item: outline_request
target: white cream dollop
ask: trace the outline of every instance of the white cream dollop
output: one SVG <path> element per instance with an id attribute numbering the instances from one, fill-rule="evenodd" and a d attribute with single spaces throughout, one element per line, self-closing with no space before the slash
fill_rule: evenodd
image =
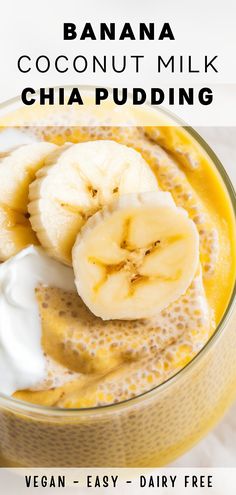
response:
<path id="1" fill-rule="evenodd" d="M 24 132 L 23 132 L 17 129 L 12 128 L 8 128 L 3 130 L 0 132 L 0 153 L 4 153 L 9 151 L 13 148 L 27 144 L 29 144 L 40 141 L 39 140 L 39 139 L 31 133 L 32 134 Z"/>
<path id="2" fill-rule="evenodd" d="M 0 392 L 10 396 L 18 390 L 32 387 L 46 378 L 46 361 L 41 344 L 41 324 L 38 305 L 35 294 L 35 289 L 39 284 L 60 288 L 64 290 L 75 290 L 73 270 L 52 259 L 45 254 L 41 248 L 30 246 L 0 265 Z"/>

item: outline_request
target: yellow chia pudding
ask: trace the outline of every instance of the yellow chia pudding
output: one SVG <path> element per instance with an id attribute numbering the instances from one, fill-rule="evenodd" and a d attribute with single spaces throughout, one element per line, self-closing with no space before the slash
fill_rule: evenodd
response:
<path id="1" fill-rule="evenodd" d="M 26 126 L 19 129 L 3 129 L 1 133 L 20 133 L 22 144 L 14 144 L 1 152 L 0 172 L 0 284 L 9 284 L 8 292 L 24 313 L 21 338 L 11 331 L 11 339 L 16 339 L 16 350 L 7 360 L 10 342 L 0 341 L 3 351 L 6 379 L 0 392 L 13 398 L 23 409 L 13 412 L 10 406 L 0 416 L 3 457 L 2 465 L 87 465 L 148 466 L 165 464 L 197 440 L 216 420 L 220 413 L 217 405 L 209 406 L 206 388 L 213 388 L 213 402 L 222 386 L 217 373 L 208 381 L 200 376 L 204 367 L 192 371 L 191 383 L 181 388 L 166 396 L 171 379 L 190 363 L 209 341 L 223 318 L 231 298 L 235 279 L 235 232 L 233 210 L 224 182 L 209 156 L 187 130 L 179 127 L 92 126 L 88 127 Z M 95 417 L 53 417 L 61 408 L 68 410 L 91 408 Z M 17 294 L 16 286 L 25 269 L 26 290 L 32 292 L 32 301 L 27 308 L 21 300 L 23 281 Z M 22 402 L 46 407 L 39 420 L 36 411 L 24 412 Z M 15 433 L 14 446 L 9 447 L 6 432 L 9 425 Z M 155 388 L 165 382 L 168 388 L 159 390 L 161 405 L 154 402 Z M 38 334 L 34 333 L 30 312 L 38 317 Z M 6 296 L 2 305 L 5 316 L 12 306 Z M 21 350 L 27 366 L 15 357 Z M 149 404 L 138 406 L 140 397 L 149 400 Z M 10 286 L 10 270 L 14 275 L 14 290 Z M 31 278 L 36 265 L 40 267 L 32 283 Z M 107 406 L 115 405 L 122 408 L 117 413 Z M 185 412 L 180 410 L 186 398 L 188 406 Z M 210 356 L 205 362 L 205 371 L 211 364 Z M 113 441 L 108 440 L 113 434 L 116 438 L 116 447 Z M 211 374 L 217 363 L 213 357 Z"/>
<path id="2" fill-rule="evenodd" d="M 185 291 L 178 298 L 149 318 L 135 318 L 136 308 L 131 319 L 103 319 L 90 311 L 77 292 L 66 292 L 61 289 L 40 285 L 36 290 L 42 327 L 42 346 L 46 356 L 47 377 L 33 389 L 16 391 L 15 398 L 40 404 L 70 408 L 90 407 L 120 402 L 147 391 L 163 382 L 182 368 L 200 351 L 212 334 L 223 315 L 230 297 L 234 280 L 234 261 L 232 220 L 229 202 L 220 178 L 205 157 L 196 148 L 192 148 L 184 141 L 174 149 L 174 129 L 101 127 L 64 129 L 64 128 L 29 129 L 44 141 L 59 145 L 59 149 L 53 150 L 40 165 L 35 177 L 30 176 L 28 210 L 32 217 L 27 218 L 27 236 L 35 236 L 49 254 L 66 263 L 71 263 L 71 251 L 80 227 L 107 201 L 115 202 L 121 187 L 126 195 L 137 191 L 168 191 L 178 207 L 183 207 L 196 226 L 199 237 L 199 264 Z M 147 187 L 143 171 L 139 172 L 140 162 L 137 166 L 137 181 L 133 171 L 127 173 L 126 150 L 122 149 L 121 166 L 117 161 L 117 150 L 112 148 L 100 164 L 98 140 L 102 140 L 105 147 L 109 146 L 111 140 L 138 151 L 142 156 L 153 177 L 147 175 Z M 98 162 L 84 164 L 80 156 L 80 148 L 67 142 L 76 143 L 95 141 L 96 147 L 87 158 Z M 173 238 L 172 253 L 165 243 L 162 253 L 169 249 L 174 274 L 178 244 L 181 240 Z M 112 241 L 106 240 L 98 249 L 100 257 L 109 260 Z M 82 196 L 80 175 L 85 173 L 86 187 L 88 191 L 88 205 Z M 119 253 L 118 258 L 113 260 L 113 268 L 121 273 Z M 145 229 L 142 225 L 141 242 L 146 250 L 151 246 L 145 244 Z M 186 259 L 187 253 L 181 244 L 181 255 Z M 128 153 L 128 160 L 138 161 L 136 156 L 130 158 Z M 156 248 L 156 253 L 162 251 L 159 243 Z M 81 218 L 81 212 L 84 208 L 86 218 Z M 119 227 L 114 219 L 114 228 L 116 232 Z M 19 236 L 22 248 L 25 240 Z M 166 231 L 169 238 L 173 235 L 171 231 Z M 4 159 L 0 171 L 4 173 Z M 93 239 L 95 244 L 99 242 L 99 237 Z M 76 178 L 80 182 L 76 191 Z M 101 168 L 97 175 L 96 164 Z M 109 153 L 116 155 L 109 160 Z M 60 170 L 59 159 L 64 169 Z M 150 260 L 150 254 L 146 254 L 146 259 Z M 137 303 L 131 297 L 131 304 Z M 128 176 L 125 185 L 125 172 Z M 148 221 L 149 213 L 143 223 Z M 166 261 L 162 255 L 161 263 Z M 106 191 L 112 188 L 112 194 Z M 26 237 L 25 247 L 29 243 Z"/>

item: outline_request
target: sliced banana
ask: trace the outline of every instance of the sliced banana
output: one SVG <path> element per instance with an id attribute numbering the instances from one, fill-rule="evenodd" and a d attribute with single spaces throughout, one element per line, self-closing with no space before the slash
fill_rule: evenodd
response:
<path id="1" fill-rule="evenodd" d="M 30 203 L 28 209 L 32 226 L 42 245 L 50 255 L 67 264 L 71 264 L 71 253 L 77 234 L 88 218 L 119 195 L 134 192 L 156 191 L 158 187 L 157 180 L 147 164 L 138 152 L 126 146 L 107 140 L 81 143 L 64 147 L 55 156 L 54 162 L 51 155 L 49 163 L 37 175 L 37 179 L 30 185 Z"/>
<path id="2" fill-rule="evenodd" d="M 0 205 L 0 261 L 4 261 L 13 256 L 23 249 L 28 245 L 34 244 L 38 244 L 37 238 L 32 230 L 29 220 L 22 214 L 6 206 Z"/>
<path id="3" fill-rule="evenodd" d="M 131 319 L 148 318 L 154 316 L 185 293 L 192 281 L 197 269 L 199 261 L 199 238 L 196 226 L 183 209 L 176 206 L 170 193 L 160 192 L 125 195 L 103 209 L 90 218 L 78 236 L 72 252 L 73 265 L 78 293 L 92 312 L 103 319 Z"/>
<path id="4" fill-rule="evenodd" d="M 32 230 L 28 217 L 28 213 L 27 209 L 29 185 L 32 180 L 34 180 L 36 171 L 43 166 L 46 157 L 56 146 L 50 143 L 39 143 L 35 143 L 21 146 L 4 154 L 0 160 L 0 261 L 4 261 L 25 247 L 30 244 L 38 244 L 36 236 Z"/>

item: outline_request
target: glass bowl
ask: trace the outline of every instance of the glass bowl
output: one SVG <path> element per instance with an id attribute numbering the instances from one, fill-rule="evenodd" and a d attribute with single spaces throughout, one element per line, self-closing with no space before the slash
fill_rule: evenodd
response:
<path id="1" fill-rule="evenodd" d="M 180 371 L 164 383 L 141 395 L 121 403 L 108 406 L 85 409 L 63 409 L 40 406 L 22 402 L 0 395 L 0 465 L 22 467 L 50 467 L 54 466 L 75 467 L 150 467 L 166 465 L 189 449 L 205 435 L 219 420 L 235 398 L 236 392 L 236 315 L 235 296 L 236 292 L 235 288 L 223 318 L 214 334 L 195 358 Z M 222 165 L 214 153 L 202 138 L 190 127 L 184 128 L 208 155 L 221 176 L 229 195 L 235 216 L 236 208 L 236 199 L 234 190 Z M 20 106 L 20 99 L 17 98 L 0 105 L 0 116 Z"/>

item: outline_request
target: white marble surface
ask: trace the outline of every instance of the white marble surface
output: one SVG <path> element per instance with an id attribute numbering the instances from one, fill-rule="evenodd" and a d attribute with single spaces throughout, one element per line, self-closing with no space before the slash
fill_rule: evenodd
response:
<path id="1" fill-rule="evenodd" d="M 217 427 L 203 440 L 189 452 L 180 458 L 172 465 L 178 467 L 236 467 L 236 402 Z M 216 153 L 226 169 L 235 188 L 236 186 L 236 128 L 221 128 L 199 128 L 198 131 Z"/>

